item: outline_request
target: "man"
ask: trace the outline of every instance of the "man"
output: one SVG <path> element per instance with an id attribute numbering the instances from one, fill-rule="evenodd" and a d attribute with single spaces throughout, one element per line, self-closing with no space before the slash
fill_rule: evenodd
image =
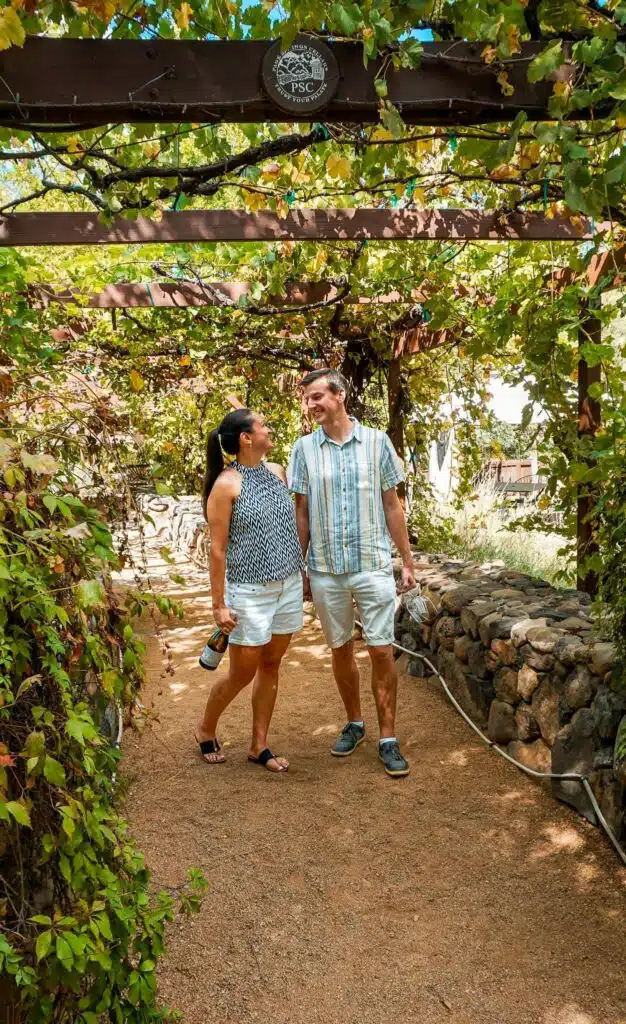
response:
<path id="1" fill-rule="evenodd" d="M 363 426 L 346 412 L 347 381 L 338 371 L 323 369 L 308 373 L 301 382 L 307 410 L 321 429 L 299 439 L 294 446 L 288 473 L 290 486 L 296 497 L 296 514 L 299 537 L 308 565 L 311 592 L 332 657 L 333 673 L 346 710 L 347 723 L 330 750 L 339 758 L 351 755 L 366 737 L 361 711 L 359 674 L 353 651 L 355 601 L 372 667 L 372 686 L 380 728 L 379 756 L 391 776 L 406 776 L 410 770 L 395 735 L 397 673 L 392 650 L 396 588 L 392 569 L 390 535 L 403 558 L 401 592 L 415 587 L 413 562 L 404 513 L 395 488 L 404 478 L 400 462 L 386 433 Z"/>

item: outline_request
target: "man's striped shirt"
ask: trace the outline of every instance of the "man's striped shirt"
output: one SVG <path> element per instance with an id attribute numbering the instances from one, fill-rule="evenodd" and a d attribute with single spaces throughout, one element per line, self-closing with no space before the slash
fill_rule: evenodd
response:
<path id="1" fill-rule="evenodd" d="M 382 492 L 395 487 L 404 479 L 402 464 L 385 432 L 364 426 L 354 420 L 354 431 L 343 443 L 334 442 L 321 428 L 299 439 L 294 446 L 288 469 L 289 486 L 293 492 L 307 495 L 309 507 L 310 544 L 308 554 L 309 569 L 336 574 L 353 573 L 378 569 L 390 562 L 392 555 L 390 538 L 386 523 L 382 498 Z"/>

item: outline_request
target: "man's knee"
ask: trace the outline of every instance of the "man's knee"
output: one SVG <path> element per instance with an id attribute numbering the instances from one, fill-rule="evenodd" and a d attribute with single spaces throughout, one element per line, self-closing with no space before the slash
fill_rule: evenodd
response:
<path id="1" fill-rule="evenodd" d="M 380 670 L 391 670 L 395 664 L 393 656 L 393 647 L 390 643 L 385 645 L 368 646 L 368 652 L 372 662 L 372 665 Z"/>
<path id="2" fill-rule="evenodd" d="M 339 647 L 332 648 L 331 653 L 334 664 L 350 664 L 354 658 L 354 644 L 352 638 Z"/>

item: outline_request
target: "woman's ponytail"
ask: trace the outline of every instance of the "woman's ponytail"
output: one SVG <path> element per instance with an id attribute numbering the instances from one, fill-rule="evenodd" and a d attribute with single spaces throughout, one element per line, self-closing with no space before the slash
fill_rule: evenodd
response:
<path id="1" fill-rule="evenodd" d="M 207 501 L 213 487 L 219 475 L 224 470 L 224 461 L 219 436 L 219 427 L 209 433 L 207 441 L 206 456 L 206 473 L 203 488 L 203 515 L 207 518 Z"/>
<path id="2" fill-rule="evenodd" d="M 206 519 L 207 513 L 207 502 L 212 489 L 218 477 L 225 467 L 224 452 L 235 458 L 239 452 L 240 442 L 240 436 L 242 432 L 250 432 L 254 422 L 254 415 L 248 408 L 240 408 L 226 415 L 219 426 L 210 432 L 207 439 L 206 462 L 206 472 L 203 489 L 203 513 Z"/>

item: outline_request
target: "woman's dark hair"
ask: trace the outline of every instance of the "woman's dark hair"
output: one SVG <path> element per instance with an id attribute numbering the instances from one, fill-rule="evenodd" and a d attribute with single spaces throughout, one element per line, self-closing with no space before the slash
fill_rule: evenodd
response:
<path id="1" fill-rule="evenodd" d="M 217 478 L 224 468 L 224 460 L 222 452 L 235 456 L 240 452 L 240 433 L 251 431 L 254 420 L 254 415 L 252 411 L 246 408 L 241 408 L 227 414 L 217 428 L 211 431 L 208 436 L 206 454 L 206 472 L 203 489 L 203 512 L 206 519 L 206 508 L 208 498 Z"/>

